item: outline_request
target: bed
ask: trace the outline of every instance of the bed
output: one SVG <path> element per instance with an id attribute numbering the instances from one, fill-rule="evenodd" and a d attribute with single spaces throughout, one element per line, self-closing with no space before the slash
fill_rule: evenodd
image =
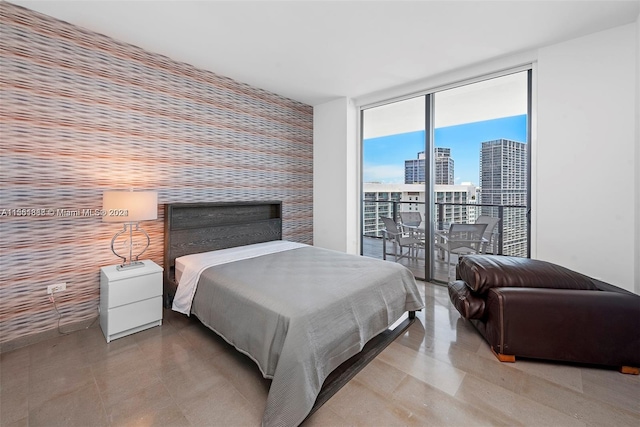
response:
<path id="1" fill-rule="evenodd" d="M 251 202 L 178 204 L 165 204 L 165 306 L 188 315 L 195 315 L 201 322 L 255 362 L 264 377 L 272 380 L 262 421 L 263 426 L 297 426 L 312 412 L 327 378 L 359 353 L 372 338 L 378 337 L 407 313 L 411 319 L 424 305 L 413 276 L 408 269 L 398 264 L 319 248 L 282 239 L 282 202 Z"/>

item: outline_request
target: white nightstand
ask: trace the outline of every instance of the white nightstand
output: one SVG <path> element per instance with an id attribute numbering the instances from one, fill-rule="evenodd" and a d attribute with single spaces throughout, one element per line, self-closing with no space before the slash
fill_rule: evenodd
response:
<path id="1" fill-rule="evenodd" d="M 100 283 L 100 325 L 107 342 L 137 332 L 162 324 L 162 297 L 163 289 L 162 268 L 150 260 L 146 260 L 143 267 L 134 268 L 129 270 L 117 270 L 115 265 L 101 268 Z"/>

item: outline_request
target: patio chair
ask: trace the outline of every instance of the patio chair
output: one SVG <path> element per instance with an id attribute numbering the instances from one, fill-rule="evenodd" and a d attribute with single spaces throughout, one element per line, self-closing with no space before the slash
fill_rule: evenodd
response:
<path id="1" fill-rule="evenodd" d="M 424 238 L 424 228 L 420 229 L 418 228 L 422 221 L 422 217 L 420 212 L 401 212 L 399 213 L 402 230 L 418 238 Z"/>
<path id="2" fill-rule="evenodd" d="M 406 233 L 402 232 L 394 220 L 387 217 L 380 217 L 385 226 L 383 242 L 383 259 L 386 260 L 386 255 L 394 255 L 395 260 L 396 262 L 404 257 L 416 258 L 418 250 L 423 246 L 423 241 L 420 239 Z M 387 239 L 393 242 L 393 253 L 387 253 L 386 246 Z M 406 248 L 406 252 L 402 251 Z"/>
<path id="3" fill-rule="evenodd" d="M 401 221 L 402 224 L 414 227 L 417 227 L 422 222 L 422 218 L 420 212 L 417 212 L 413 211 L 411 212 L 401 212 L 399 213 Z"/>
<path id="4" fill-rule="evenodd" d="M 500 218 L 484 215 L 481 215 L 476 219 L 475 224 L 487 224 L 487 227 L 482 237 L 487 241 L 483 243 L 482 253 L 487 253 L 487 247 L 492 247 L 491 253 L 496 254 L 495 242 L 492 243 L 494 236 L 495 228 L 499 222 Z"/>
<path id="5" fill-rule="evenodd" d="M 451 275 L 451 253 L 458 256 L 469 254 L 481 254 L 486 240 L 483 236 L 488 224 L 464 224 L 452 223 L 448 232 L 440 234 L 436 246 L 444 250 L 447 254 L 446 259 L 448 274 L 448 282 L 450 281 Z"/>

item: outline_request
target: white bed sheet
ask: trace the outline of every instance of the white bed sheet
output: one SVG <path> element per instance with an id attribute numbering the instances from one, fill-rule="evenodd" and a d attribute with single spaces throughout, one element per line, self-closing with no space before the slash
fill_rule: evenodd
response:
<path id="1" fill-rule="evenodd" d="M 198 282 L 203 271 L 210 267 L 236 261 L 307 246 L 305 244 L 283 240 L 279 240 L 261 243 L 189 255 L 176 258 L 175 262 L 176 274 L 176 278 L 178 285 L 173 302 L 172 309 L 183 314 L 190 315 L 193 298 L 195 294 Z"/>

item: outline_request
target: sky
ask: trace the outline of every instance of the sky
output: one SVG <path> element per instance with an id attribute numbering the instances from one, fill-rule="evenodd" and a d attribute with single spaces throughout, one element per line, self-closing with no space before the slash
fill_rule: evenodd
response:
<path id="1" fill-rule="evenodd" d="M 434 143 L 436 147 L 451 148 L 451 156 L 454 160 L 454 183 L 471 182 L 479 186 L 479 157 L 481 142 L 494 140 L 503 138 L 526 143 L 526 114 L 439 128 L 435 129 Z M 404 183 L 404 160 L 417 159 L 417 153 L 424 150 L 424 142 L 425 130 L 367 139 L 363 143 L 363 182 Z"/>

